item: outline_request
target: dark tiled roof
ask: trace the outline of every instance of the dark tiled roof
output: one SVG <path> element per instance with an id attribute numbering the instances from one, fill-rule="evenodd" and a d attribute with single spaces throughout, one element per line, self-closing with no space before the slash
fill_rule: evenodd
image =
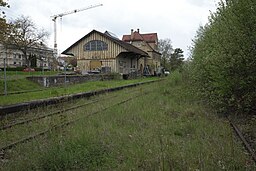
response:
<path id="1" fill-rule="evenodd" d="M 98 31 L 94 30 L 92 30 L 92 31 L 83 37 L 68 48 L 64 51 L 61 53 L 63 54 L 67 53 L 69 50 L 78 44 L 84 39 L 88 37 L 93 33 L 97 33 L 104 37 L 108 38 L 109 39 L 113 42 L 117 44 L 125 49 L 129 52 L 132 52 L 138 54 L 142 56 L 149 56 L 147 55 L 149 54 L 144 51 L 130 44 L 118 39 L 117 38 L 112 36 L 108 34 L 102 33 Z"/>

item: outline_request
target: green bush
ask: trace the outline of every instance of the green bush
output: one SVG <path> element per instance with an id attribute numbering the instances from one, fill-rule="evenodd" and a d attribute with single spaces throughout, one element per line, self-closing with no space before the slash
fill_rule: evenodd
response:
<path id="1" fill-rule="evenodd" d="M 198 30 L 197 35 L 194 41 L 194 46 L 192 49 L 192 58 L 191 77 L 198 92 L 200 92 L 203 97 L 207 99 L 212 106 L 220 110 L 220 112 L 234 114 L 252 114 L 256 109 L 256 41 L 256 1 L 246 0 L 241 1 L 233 0 L 220 1 L 216 12 L 211 14 L 208 24 Z"/>

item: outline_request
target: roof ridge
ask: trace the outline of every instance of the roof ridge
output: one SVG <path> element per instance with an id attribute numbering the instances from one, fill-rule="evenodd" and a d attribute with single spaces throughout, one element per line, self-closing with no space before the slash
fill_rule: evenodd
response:
<path id="1" fill-rule="evenodd" d="M 65 50 L 61 53 L 64 54 L 67 52 L 73 47 L 79 43 L 86 37 L 93 33 L 94 32 L 95 32 L 101 35 L 102 36 L 106 37 L 111 40 L 115 43 L 116 43 L 120 46 L 129 51 L 134 51 L 132 50 L 138 51 L 135 53 L 138 53 L 142 55 L 148 56 L 148 53 L 128 43 L 126 43 L 126 42 L 119 39 L 116 39 L 108 35 L 94 29 L 93 30 L 81 38 Z M 124 46 L 130 46 L 128 47 L 133 48 L 133 50 L 126 47 Z"/>
<path id="2" fill-rule="evenodd" d="M 116 41 L 122 44 L 119 44 L 121 46 L 127 50 L 129 49 L 127 49 L 123 46 L 121 45 L 124 44 L 128 45 L 126 46 L 131 46 L 132 48 L 136 48 L 135 49 L 140 51 L 146 54 L 147 56 L 148 54 L 148 53 L 139 48 L 138 48 L 135 46 L 131 44 L 119 39 L 115 39 L 112 37 L 106 34 L 99 32 L 102 34 L 103 34 L 108 37 L 114 41 Z"/>

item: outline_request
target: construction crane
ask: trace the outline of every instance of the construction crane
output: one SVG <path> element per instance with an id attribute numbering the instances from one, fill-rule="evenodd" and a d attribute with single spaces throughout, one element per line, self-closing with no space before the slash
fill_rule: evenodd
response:
<path id="1" fill-rule="evenodd" d="M 51 16 L 52 20 L 54 23 L 54 49 L 56 53 L 57 51 L 57 26 L 56 22 L 57 18 L 62 18 L 63 16 L 79 12 L 90 9 L 95 8 L 101 6 L 103 6 L 103 4 L 95 4 L 97 5 L 93 5 L 80 9 L 78 9 L 70 11 L 55 15 Z"/>

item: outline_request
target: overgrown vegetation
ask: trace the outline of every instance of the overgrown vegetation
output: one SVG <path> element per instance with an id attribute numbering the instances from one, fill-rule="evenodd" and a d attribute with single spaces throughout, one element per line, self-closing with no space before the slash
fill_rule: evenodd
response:
<path id="1" fill-rule="evenodd" d="M 47 136 L 21 145 L 6 154 L 7 160 L 0 165 L 3 170 L 254 170 L 255 166 L 244 152 L 241 144 L 237 143 L 232 130 L 228 123 L 216 117 L 213 111 L 200 104 L 184 83 L 184 77 L 179 73 L 175 72 L 168 79 L 161 82 L 147 85 L 135 88 L 141 92 L 149 92 L 128 102 L 83 119 L 76 123 L 60 130 L 55 130 Z M 75 115 L 85 116 L 93 110 L 102 108 L 105 105 L 100 102 L 91 107 L 75 111 Z M 121 101 L 126 94 L 125 90 L 116 93 L 118 96 L 112 100 L 109 104 Z M 56 119 L 51 121 L 53 125 Z"/>
<path id="2" fill-rule="evenodd" d="M 184 60 L 183 50 L 179 48 L 175 48 L 174 50 L 172 44 L 171 39 L 161 39 L 160 41 L 159 39 L 158 47 L 159 51 L 162 55 L 161 56 L 161 66 L 168 70 L 174 71 L 181 68 L 183 64 Z"/>
<path id="3" fill-rule="evenodd" d="M 12 93 L 26 91 L 31 91 L 41 89 L 43 89 L 43 87 L 26 79 L 27 76 L 31 76 L 50 75 L 55 75 L 59 72 L 55 71 L 47 71 L 41 72 L 43 71 L 35 72 L 31 72 L 13 71 L 8 71 L 7 74 L 7 91 L 8 93 Z M 2 71 L 0 71 L 0 94 L 4 94 L 4 72 Z"/>
<path id="4" fill-rule="evenodd" d="M 6 23 L 5 14 L 5 13 L 2 8 L 8 8 L 10 7 L 6 1 L 4 0 L 0 0 L 0 29 L 1 27 L 0 32 L 0 43 L 4 38 L 5 40 L 4 33 L 7 29 L 8 28 L 8 24 Z"/>
<path id="5" fill-rule="evenodd" d="M 130 80 L 123 80 L 101 81 L 95 81 L 78 84 L 59 87 L 45 88 L 41 91 L 33 92 L 29 92 L 21 94 L 11 94 L 7 96 L 0 96 L 0 105 L 6 105 L 24 102 L 39 99 L 43 99 L 47 98 L 60 96 L 77 93 L 90 91 L 109 88 L 114 87 L 145 81 L 153 80 L 157 80 L 159 78 L 154 77 L 151 78 L 146 78 Z M 34 83 L 32 83 L 24 78 L 22 79 L 12 80 L 8 82 L 8 86 L 9 86 L 11 90 L 15 91 L 22 90 L 26 90 L 41 89 L 39 88 L 41 87 Z M 2 85 L 5 85 L 3 81 L 1 81 Z M 4 87 L 5 86 L 1 86 L 0 91 L 2 87 L 2 91 Z"/>
<path id="6" fill-rule="evenodd" d="M 200 27 L 194 40 L 194 46 L 192 49 L 192 60 L 189 72 L 192 73 L 191 76 L 193 81 L 192 84 L 197 90 L 211 105 L 222 113 L 232 114 L 255 114 L 256 108 L 256 36 L 256 1 L 252 0 L 221 0 L 218 4 L 216 12 L 211 14 L 208 24 L 202 27 Z"/>

